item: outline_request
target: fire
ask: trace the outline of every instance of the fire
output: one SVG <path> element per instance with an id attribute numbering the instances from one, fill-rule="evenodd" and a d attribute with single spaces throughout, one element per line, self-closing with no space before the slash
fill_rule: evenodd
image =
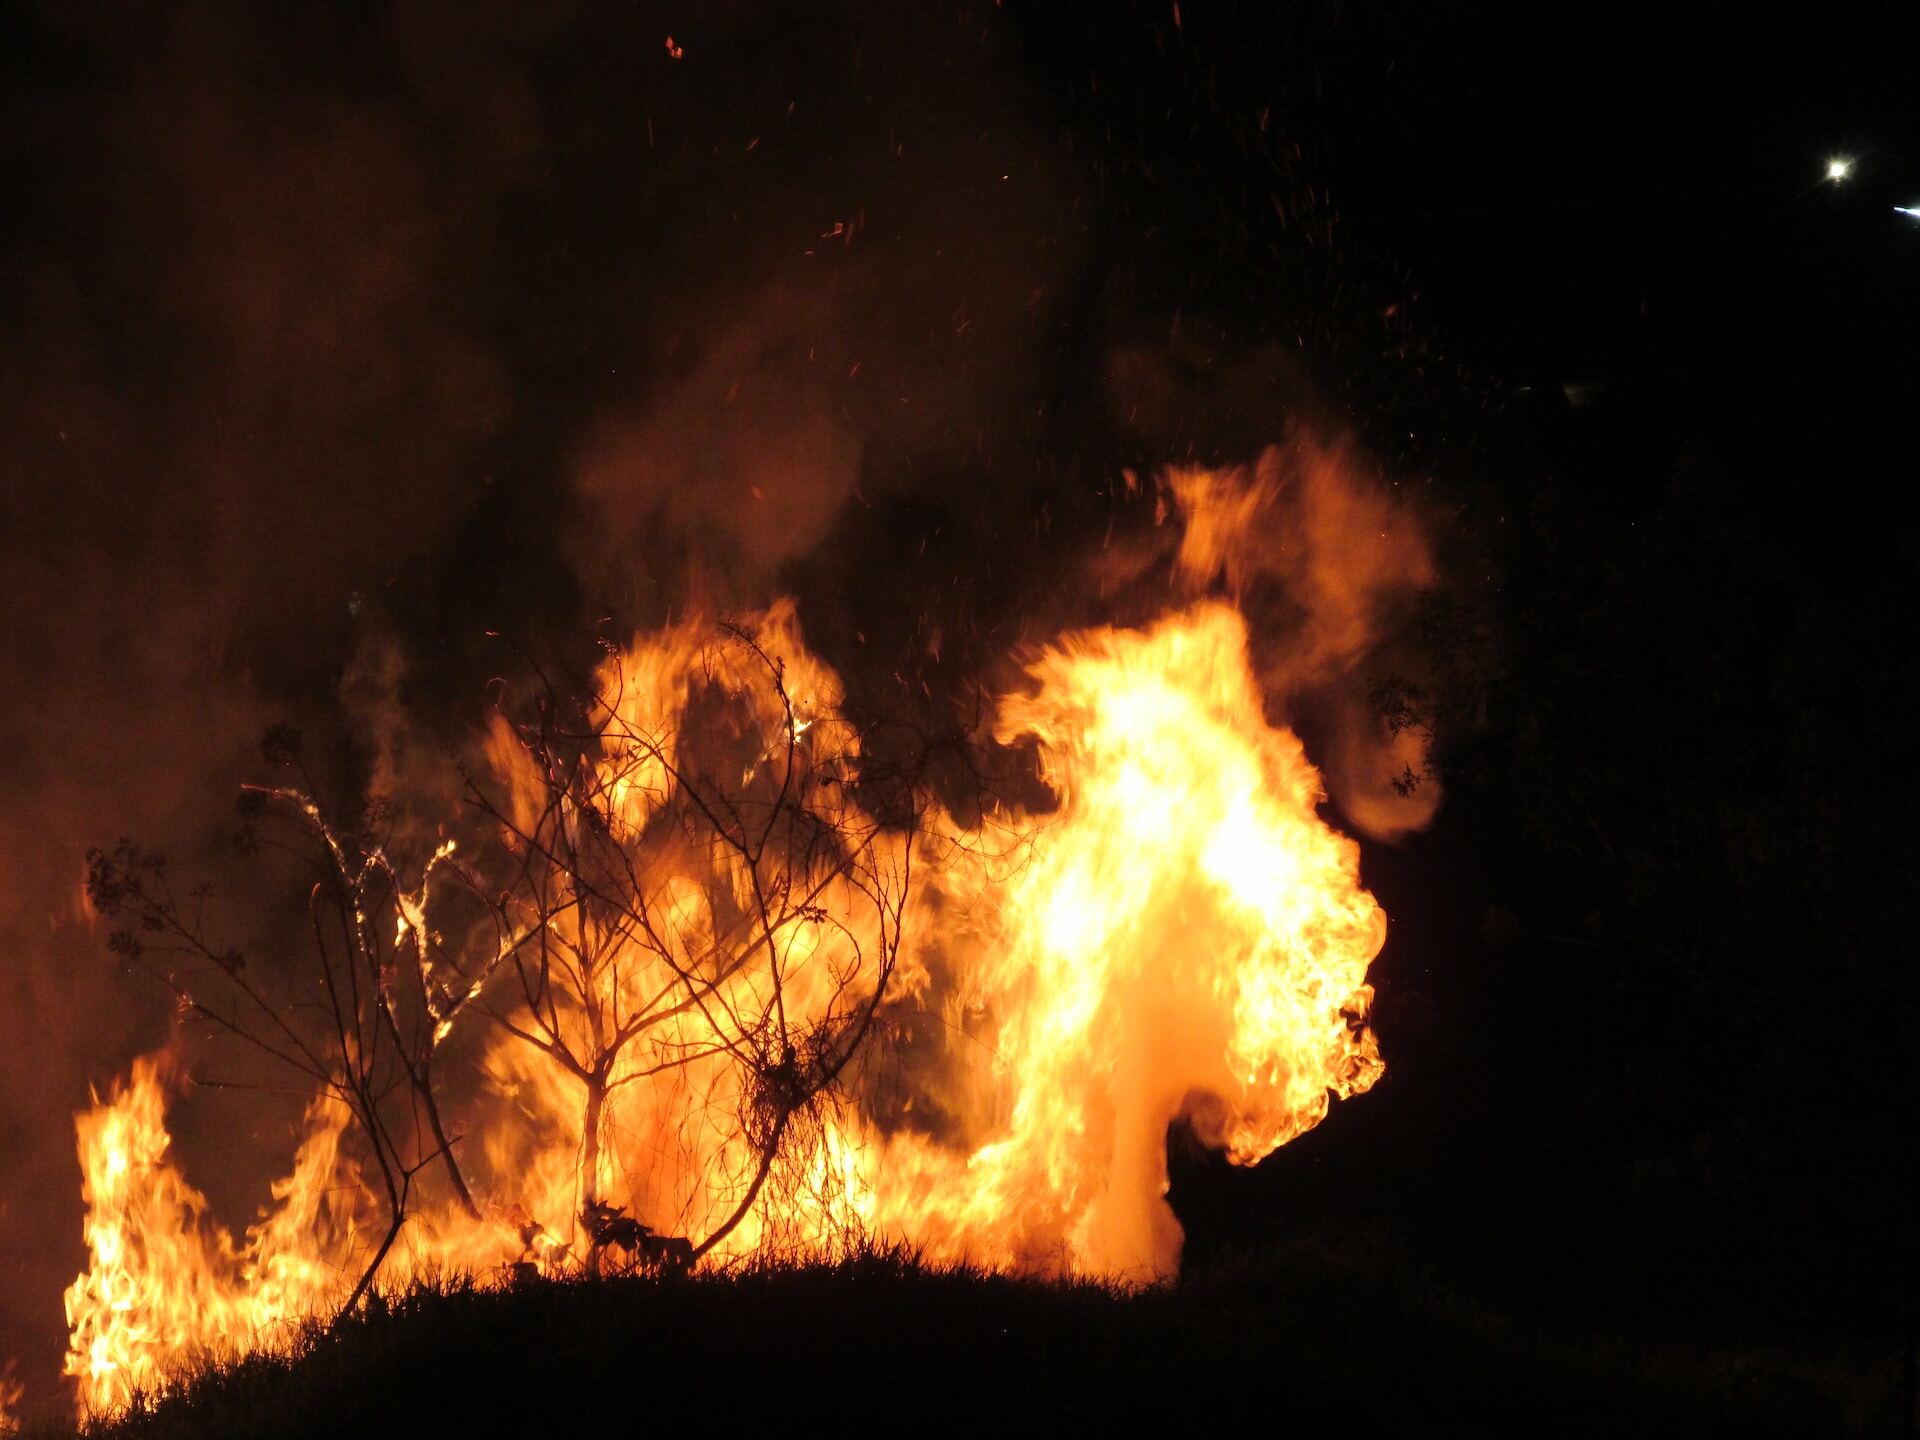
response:
<path id="1" fill-rule="evenodd" d="M 418 979 L 430 1049 L 454 1033 L 473 1035 L 481 1082 L 457 1128 L 471 1201 L 436 1183 L 426 1147 L 382 1284 L 449 1268 L 478 1272 L 830 1254 L 860 1237 L 903 1241 L 939 1260 L 1150 1281 L 1176 1267 L 1182 1234 L 1166 1201 L 1165 1130 L 1180 1117 L 1243 1165 L 1262 1159 L 1380 1078 L 1366 970 L 1385 939 L 1384 914 L 1359 882 L 1359 847 L 1320 818 L 1323 789 L 1296 736 L 1268 721 L 1241 614 L 1226 602 L 1199 599 L 1139 629 L 1100 628 L 1062 636 L 1031 659 L 1021 688 L 999 699 L 994 737 L 1031 748 L 1056 804 L 1033 812 L 1005 805 L 968 827 L 931 802 L 883 806 L 833 672 L 804 648 L 792 603 L 781 602 L 716 643 L 713 626 L 692 620 L 640 639 L 601 672 L 595 746 L 577 766 L 534 730 L 497 721 L 487 744 L 509 884 L 460 869 L 469 846 L 441 842 L 370 927 Z M 115 1409 L 196 1358 L 271 1343 L 289 1322 L 329 1313 L 351 1290 L 385 1226 L 357 1166 L 348 1108 L 316 1101 L 292 1170 L 255 1226 L 235 1242 L 168 1158 L 162 1071 L 148 1061 L 78 1121 L 90 1266 L 67 1293 L 71 1374 L 85 1408 Z"/>
<path id="2" fill-rule="evenodd" d="M 1034 690 L 1002 701 L 1000 737 L 1037 741 L 1044 775 L 1062 801 L 1057 813 L 1018 820 L 1030 853 L 1009 875 L 950 870 L 934 883 L 958 892 L 971 937 L 963 984 L 993 1056 L 981 1075 L 976 1144 L 963 1151 L 899 1137 L 886 1145 L 870 1179 L 869 1222 L 941 1255 L 1002 1266 L 1042 1267 L 1145 1279 L 1171 1272 L 1181 1233 L 1163 1198 L 1165 1128 L 1182 1113 L 1240 1164 L 1256 1161 L 1323 1118 L 1331 1098 L 1369 1089 L 1383 1068 L 1365 1019 L 1371 996 L 1364 974 L 1384 939 L 1384 915 L 1357 882 L 1358 848 L 1318 818 L 1319 780 L 1293 735 L 1265 723 L 1239 615 L 1222 604 L 1200 604 L 1141 631 L 1099 630 L 1062 639 L 1029 667 Z"/>
<path id="3" fill-rule="evenodd" d="M 271 1342 L 280 1327 L 321 1311 L 338 1290 L 337 1262 L 355 1251 L 352 1209 L 342 1214 L 335 1188 L 344 1179 L 338 1145 L 345 1117 L 339 1108 L 318 1103 L 308 1109 L 306 1132 L 290 1175 L 273 1186 L 274 1204 L 240 1243 L 206 1219 L 206 1201 L 169 1161 L 164 1086 L 156 1062 L 143 1057 L 124 1084 L 77 1120 L 90 1265 L 65 1294 L 72 1339 L 65 1371 L 76 1379 L 84 1408 L 102 1412 L 124 1408 L 138 1392 L 155 1393 L 185 1364 L 203 1355 L 216 1356 Z"/>

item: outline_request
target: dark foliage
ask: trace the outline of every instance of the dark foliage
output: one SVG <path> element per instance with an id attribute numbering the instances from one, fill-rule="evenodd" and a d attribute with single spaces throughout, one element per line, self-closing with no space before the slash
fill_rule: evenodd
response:
<path id="1" fill-rule="evenodd" d="M 258 1357 L 201 1375 L 181 1394 L 86 1433 L 95 1440 L 243 1435 L 401 1437 L 600 1433 L 614 1428 L 693 1433 L 773 1417 L 793 1429 L 981 1424 L 1018 1431 L 1079 1429 L 1105 1421 L 1175 1425 L 1284 1416 L 1289 1426 L 1394 1435 L 1478 1433 L 1816 1435 L 1845 1428 L 1846 1367 L 1789 1370 L 1767 1355 L 1667 1349 L 1547 1331 L 1460 1301 L 1380 1249 L 1337 1246 L 1325 1237 L 1231 1263 L 1171 1289 L 1132 1294 L 1095 1285 L 923 1270 L 899 1253 L 876 1253 L 832 1267 L 769 1267 L 727 1276 L 528 1283 L 500 1292 L 454 1283 L 374 1301 L 329 1329 L 303 1332 L 282 1358 Z"/>

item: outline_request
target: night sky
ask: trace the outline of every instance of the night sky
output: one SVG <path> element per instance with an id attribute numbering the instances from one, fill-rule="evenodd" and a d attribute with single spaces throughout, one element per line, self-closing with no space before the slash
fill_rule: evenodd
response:
<path id="1" fill-rule="evenodd" d="M 1433 830 L 1365 860 L 1396 929 L 1377 970 L 1389 1082 L 1251 1176 L 1189 1156 L 1174 1193 L 1199 1252 L 1354 1213 L 1473 1287 L 1638 1328 L 1680 1294 L 1726 1296 L 1704 1328 L 1806 1296 L 1811 1327 L 1883 1341 L 1912 1292 L 1850 1274 L 1832 1255 L 1911 1254 L 1911 1159 L 1885 1140 L 1910 1130 L 1906 795 L 1920 219 L 1920 123 L 1910 59 L 1880 7 L 1821 7 L 1786 25 L 1756 10 L 1338 3 L 648 4 L 9 7 L 0 27 L 0 854 L 0 1350 L 39 1383 L 58 1361 L 59 1291 L 82 1263 L 71 1112 L 168 1028 L 165 1003 L 114 968 L 78 904 L 82 854 L 124 833 L 212 869 L 265 725 L 289 718 L 347 756 L 373 711 L 401 713 L 423 747 L 467 736 L 506 642 L 574 664 L 696 599 L 724 609 L 784 588 L 866 712 L 956 704 L 1028 641 L 1090 618 L 1086 565 L 1108 534 L 1151 525 L 1112 477 L 1182 459 L 1245 459 L 1300 417 L 1351 434 L 1428 516 L 1448 573 L 1422 631 L 1446 803 Z M 243 1215 L 287 1117 L 237 1121 L 215 1105 L 182 1150 L 238 1158 L 209 1189 Z M 1638 1206 L 1675 1219 L 1652 1284 L 1622 1282 Z M 1825 1291 L 1748 1263 L 1814 1235 Z M 1729 1221 L 1687 1209 L 1704 1184 L 1742 1197 Z"/>

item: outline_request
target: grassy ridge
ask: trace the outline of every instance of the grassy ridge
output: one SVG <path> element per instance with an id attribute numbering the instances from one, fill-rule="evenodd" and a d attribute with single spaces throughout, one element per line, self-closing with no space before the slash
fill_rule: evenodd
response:
<path id="1" fill-rule="evenodd" d="M 393 1296 L 330 1328 L 311 1327 L 280 1353 L 207 1369 L 177 1393 L 122 1419 L 82 1427 L 89 1440 L 246 1436 L 386 1437 L 587 1435 L 662 1426 L 832 1430 L 970 1425 L 1054 1430 L 1125 1421 L 1174 1428 L 1247 1416 L 1297 1432 L 1331 1425 L 1348 1434 L 1819 1435 L 1891 1418 L 1847 1403 L 1849 1377 L 1757 1353 L 1728 1355 L 1546 1334 L 1447 1296 L 1377 1253 L 1301 1245 L 1217 1265 L 1175 1287 L 1132 1294 L 1106 1287 L 929 1269 L 884 1252 L 833 1266 L 773 1267 L 673 1281 L 636 1278 L 529 1284 L 502 1291 L 459 1282 Z"/>

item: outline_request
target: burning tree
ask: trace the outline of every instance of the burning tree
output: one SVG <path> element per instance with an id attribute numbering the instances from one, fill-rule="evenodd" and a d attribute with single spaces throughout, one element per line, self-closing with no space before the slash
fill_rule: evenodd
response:
<path id="1" fill-rule="evenodd" d="M 406 841 L 392 804 L 373 802 L 349 823 L 328 810 L 291 734 L 269 735 L 268 758 L 292 772 L 293 783 L 246 790 L 247 840 L 294 852 L 308 868 L 308 943 L 291 987 L 212 938 L 207 887 L 176 893 L 167 861 L 128 842 L 90 856 L 89 895 L 98 913 L 128 922 L 111 937 L 113 951 L 166 984 L 184 1012 L 297 1071 L 318 1093 L 293 1183 L 242 1248 L 220 1237 L 148 1265 L 147 1245 L 168 1246 L 169 1215 L 201 1216 L 206 1204 L 167 1164 L 158 1072 L 151 1065 L 99 1110 L 84 1143 L 91 1206 L 121 1217 L 90 1226 L 97 1262 L 76 1295 L 76 1360 L 95 1376 L 141 1370 L 114 1318 L 163 1274 L 202 1311 L 259 1290 L 254 1277 L 293 1264 L 307 1278 L 265 1306 L 237 1302 L 216 1333 L 239 1342 L 281 1316 L 360 1300 L 413 1220 L 407 1268 L 519 1263 L 600 1268 L 611 1245 L 637 1264 L 685 1266 L 722 1244 L 761 1245 L 784 1234 L 811 1244 L 855 1222 L 845 1192 L 838 1088 L 889 1002 L 899 965 L 922 807 L 919 785 L 901 769 L 870 763 L 838 711 L 838 681 L 801 648 L 791 606 L 777 606 L 746 628 L 687 622 L 575 685 L 542 677 L 527 705 L 495 712 L 482 766 L 465 772 L 480 843 Z M 457 1031 L 491 1084 L 448 1084 L 436 1063 Z M 479 1154 L 462 1152 L 449 1107 L 485 1135 Z M 429 1203 L 418 1180 L 434 1166 L 446 1204 Z M 380 1215 L 375 1241 L 359 1243 L 371 1195 Z M 325 1199 L 343 1178 L 356 1200 Z"/>
<path id="2" fill-rule="evenodd" d="M 242 846 L 262 844 L 260 822 L 276 818 L 291 825 L 292 840 L 266 839 L 299 857 L 309 872 L 307 970 L 295 992 L 256 972 L 240 949 L 211 939 L 209 886 L 196 884 L 183 898 L 173 888 L 167 859 L 127 840 L 88 855 L 87 894 L 96 914 L 127 922 L 109 937 L 112 952 L 161 981 L 174 995 L 182 1013 L 239 1040 L 306 1078 L 323 1104 L 309 1119 L 310 1134 L 339 1133 L 341 1117 L 360 1135 L 386 1219 L 378 1241 L 362 1265 L 345 1303 L 354 1304 L 373 1281 L 411 1212 L 417 1175 L 438 1161 L 463 1212 L 479 1217 L 444 1121 L 433 1069 L 434 1052 L 468 993 L 448 1003 L 434 973 L 434 957 L 417 920 L 436 871 L 453 849 L 444 845 L 427 864 L 416 888 L 409 892 L 387 850 L 388 811 L 376 802 L 353 825 L 329 817 L 293 732 L 276 726 L 263 746 L 269 761 L 294 771 L 296 785 L 244 789 Z"/>
<path id="3" fill-rule="evenodd" d="M 578 1216 L 595 1264 L 609 1243 L 685 1264 L 725 1242 L 753 1213 L 771 1179 L 816 1187 L 830 1179 L 824 1111 L 888 1002 L 898 970 L 921 807 L 917 783 L 865 759 L 854 731 L 837 713 L 838 683 L 799 647 L 790 605 L 774 609 L 754 628 L 683 626 L 643 656 L 614 658 L 585 692 L 544 683 L 528 718 L 496 717 L 489 746 L 493 781 L 469 777 L 469 800 L 498 827 L 507 864 L 488 905 L 482 973 L 505 969 L 476 1007 L 513 1046 L 493 1052 L 494 1072 L 523 1104 L 578 1138 L 571 1173 L 546 1175 L 543 1213 Z M 608 1202 L 621 1193 L 645 1223 Z M 629 1132 L 626 1145 L 605 1143 L 614 1128 Z M 663 1223 L 685 1234 L 654 1238 Z"/>

